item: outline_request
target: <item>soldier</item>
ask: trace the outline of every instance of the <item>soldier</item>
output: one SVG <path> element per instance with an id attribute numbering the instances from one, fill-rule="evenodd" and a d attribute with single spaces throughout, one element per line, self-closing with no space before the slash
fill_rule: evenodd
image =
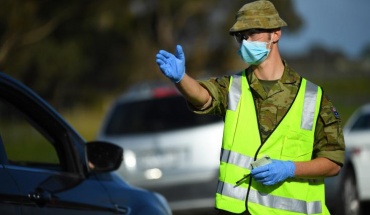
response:
<path id="1" fill-rule="evenodd" d="M 270 1 L 261 0 L 246 4 L 238 11 L 235 23 L 228 32 L 240 43 L 239 55 L 249 66 L 243 71 L 235 75 L 212 78 L 206 81 L 196 81 L 185 73 L 185 56 L 181 46 L 177 45 L 175 55 L 163 50 L 156 55 L 156 61 L 162 73 L 172 81 L 187 100 L 193 112 L 200 114 L 217 114 L 223 117 L 225 122 L 221 155 L 219 179 L 216 195 L 216 208 L 220 214 L 329 214 L 325 201 L 324 178 L 338 174 L 344 161 L 344 141 L 341 126 L 341 119 L 335 108 L 320 87 L 300 76 L 280 56 L 278 42 L 281 36 L 281 27 L 288 25 L 280 17 L 274 6 Z M 266 161 L 259 165 L 253 162 L 267 155 Z"/>

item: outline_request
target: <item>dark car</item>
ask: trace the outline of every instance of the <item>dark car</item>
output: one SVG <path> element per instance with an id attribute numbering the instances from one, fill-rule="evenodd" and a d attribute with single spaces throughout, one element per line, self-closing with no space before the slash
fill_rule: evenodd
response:
<path id="1" fill-rule="evenodd" d="M 106 142 L 98 141 L 86 143 L 80 135 L 49 105 L 35 93 L 24 85 L 5 74 L 0 72 L 0 215 L 37 215 L 50 214 L 57 215 L 92 214 L 101 215 L 117 214 L 134 215 L 171 215 L 167 201 L 159 194 L 128 185 L 122 178 L 112 171 L 118 169 L 122 160 L 123 148 Z"/>

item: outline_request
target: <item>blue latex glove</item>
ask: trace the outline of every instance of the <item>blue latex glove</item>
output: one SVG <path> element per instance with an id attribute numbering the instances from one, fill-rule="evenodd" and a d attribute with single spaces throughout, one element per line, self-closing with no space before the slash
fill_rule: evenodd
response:
<path id="1" fill-rule="evenodd" d="M 172 54 L 164 50 L 160 50 L 158 54 L 156 56 L 156 61 L 160 69 L 165 76 L 169 78 L 172 82 L 177 83 L 181 81 L 184 76 L 185 72 L 185 56 L 181 46 L 177 44 L 176 48 L 176 52 L 175 55 Z"/>
<path id="2" fill-rule="evenodd" d="M 272 160 L 272 162 L 266 165 L 257 167 L 257 168 L 252 169 L 251 174 L 252 177 L 257 181 L 263 184 L 264 185 L 274 185 L 288 178 L 294 177 L 295 168 L 296 168 L 294 163 L 292 161 L 288 161 Z"/>

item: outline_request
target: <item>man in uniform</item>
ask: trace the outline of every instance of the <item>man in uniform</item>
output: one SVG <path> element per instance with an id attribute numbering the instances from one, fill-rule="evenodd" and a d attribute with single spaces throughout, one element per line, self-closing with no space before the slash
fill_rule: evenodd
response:
<path id="1" fill-rule="evenodd" d="M 243 71 L 235 75 L 212 78 L 206 81 L 196 81 L 185 73 L 185 56 L 179 44 L 174 55 L 162 49 L 156 56 L 156 61 L 163 74 L 173 82 L 186 99 L 194 112 L 200 114 L 217 114 L 223 117 L 225 122 L 221 155 L 219 180 L 216 195 L 216 209 L 222 214 L 329 214 L 325 204 L 324 178 L 338 174 L 344 161 L 344 143 L 340 118 L 332 103 L 318 86 L 303 78 L 290 67 L 280 56 L 278 42 L 281 36 L 281 27 L 288 25 L 280 17 L 271 1 L 259 0 L 245 5 L 238 11 L 235 23 L 228 32 L 240 43 L 239 55 L 249 66 Z"/>

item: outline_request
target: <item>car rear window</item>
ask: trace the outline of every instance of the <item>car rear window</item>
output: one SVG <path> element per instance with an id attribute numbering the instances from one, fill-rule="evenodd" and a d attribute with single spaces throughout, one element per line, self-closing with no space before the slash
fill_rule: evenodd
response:
<path id="1" fill-rule="evenodd" d="M 352 127 L 351 131 L 352 130 L 355 131 L 366 130 L 370 130 L 370 113 L 366 113 L 366 114 L 361 115 L 357 120 Z"/>
<path id="2" fill-rule="evenodd" d="M 220 116 L 208 115 L 200 115 L 192 113 L 188 108 L 185 99 L 181 96 L 171 96 L 169 97 L 138 101 L 127 103 L 121 103 L 116 105 L 107 124 L 105 131 L 106 135 L 121 135 L 145 133 L 168 131 L 173 130 L 193 127 L 221 121 Z"/>

